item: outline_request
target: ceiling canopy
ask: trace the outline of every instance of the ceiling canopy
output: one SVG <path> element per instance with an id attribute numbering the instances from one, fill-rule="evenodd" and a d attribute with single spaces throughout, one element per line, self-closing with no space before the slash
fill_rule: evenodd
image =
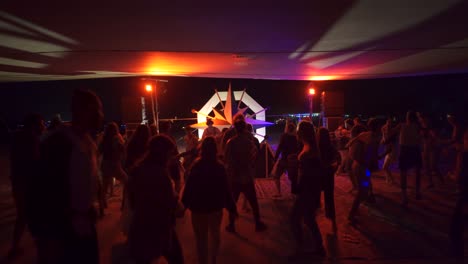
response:
<path id="1" fill-rule="evenodd" d="M 271 1 L 197 1 L 195 5 L 189 1 L 146 1 L 139 2 L 117 1 L 33 1 L 15 0 L 2 3 L 0 14 L 0 82 L 94 78 L 150 75 L 204 77 L 309 80 L 360 79 L 468 72 L 468 1 L 450 0 L 381 0 L 283 1 L 278 5 L 271 5 Z"/>

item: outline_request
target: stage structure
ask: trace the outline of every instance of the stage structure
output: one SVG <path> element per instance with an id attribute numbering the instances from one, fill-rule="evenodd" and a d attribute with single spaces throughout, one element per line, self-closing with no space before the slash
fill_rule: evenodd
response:
<path id="1" fill-rule="evenodd" d="M 190 126 L 198 129 L 199 137 L 201 138 L 204 130 L 207 126 L 206 123 L 207 119 L 212 119 L 214 123 L 213 125 L 221 130 L 224 128 L 228 128 L 232 126 L 233 122 L 232 118 L 236 113 L 240 113 L 244 114 L 247 123 L 252 124 L 257 137 L 260 142 L 263 141 L 266 134 L 266 126 L 274 125 L 273 123 L 265 121 L 266 113 L 267 108 L 264 108 L 243 90 L 244 91 L 236 91 L 232 92 L 230 84 L 228 90 L 229 91 L 219 91 L 215 90 L 215 93 L 199 111 L 193 110 L 191 111 L 197 114 L 197 123 Z M 216 107 L 221 104 L 221 108 L 219 111 Z M 211 115 L 213 112 L 214 116 Z"/>

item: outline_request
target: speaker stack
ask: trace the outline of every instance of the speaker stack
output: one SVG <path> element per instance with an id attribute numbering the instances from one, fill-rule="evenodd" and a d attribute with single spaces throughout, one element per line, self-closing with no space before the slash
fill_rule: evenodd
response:
<path id="1" fill-rule="evenodd" d="M 324 127 L 325 127 L 330 131 L 337 129 L 339 125 L 341 125 L 343 121 L 343 117 L 345 113 L 344 110 L 344 92 L 340 91 L 323 91 L 321 94 L 321 109 L 322 123 Z"/>

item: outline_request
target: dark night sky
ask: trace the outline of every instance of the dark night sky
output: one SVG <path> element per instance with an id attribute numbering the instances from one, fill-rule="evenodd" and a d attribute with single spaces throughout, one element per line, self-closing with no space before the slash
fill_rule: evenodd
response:
<path id="1" fill-rule="evenodd" d="M 338 81 L 315 82 L 315 86 L 320 90 L 342 90 L 345 94 L 345 109 L 347 113 L 354 114 L 375 115 L 400 114 L 409 109 L 444 114 L 448 111 L 461 111 L 466 112 L 468 99 L 468 74 L 457 75 L 426 76 L 389 79 Z M 137 97 L 144 93 L 143 81 L 138 78 L 115 78 L 109 79 L 17 83 L 0 83 L 0 117 L 6 119 L 10 124 L 21 120 L 25 114 L 35 111 L 41 113 L 47 119 L 51 118 L 54 113 L 61 113 L 64 119 L 69 119 L 69 106 L 72 90 L 78 88 L 85 88 L 93 90 L 102 98 L 107 120 L 120 120 L 120 98 L 124 96 Z M 161 118 L 184 117 L 195 117 L 189 110 L 201 108 L 214 93 L 215 88 L 221 91 L 226 90 L 230 81 L 234 90 L 241 90 L 246 88 L 248 93 L 263 106 L 271 108 L 266 114 L 278 114 L 308 111 L 306 91 L 309 82 L 299 81 L 223 79 L 188 78 L 180 77 L 168 77 L 169 82 L 162 87 L 165 92 L 159 96 Z M 314 104 L 318 107 L 318 101 Z"/>

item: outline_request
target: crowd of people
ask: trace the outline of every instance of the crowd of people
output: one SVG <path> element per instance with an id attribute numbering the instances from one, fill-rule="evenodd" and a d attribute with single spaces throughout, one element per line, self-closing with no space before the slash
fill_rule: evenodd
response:
<path id="1" fill-rule="evenodd" d="M 169 263 L 184 263 L 183 252 L 175 231 L 176 219 L 184 216 L 186 210 L 190 211 L 199 264 L 216 263 L 220 247 L 223 210 L 227 209 L 229 221 L 225 231 L 236 234 L 237 202 L 241 193 L 252 210 L 255 231 L 260 232 L 269 229 L 262 219 L 255 187 L 256 162 L 259 156 L 260 145 L 242 114 L 234 115 L 232 128 L 220 130 L 208 118 L 205 132 L 200 140 L 193 134 L 193 129 L 187 126 L 184 141 L 187 149 L 179 154 L 175 140 L 171 135 L 169 123 L 160 124 L 159 131 L 155 126 L 139 125 L 130 138 L 123 137 L 115 123 L 107 123 L 102 133 L 99 133 L 104 118 L 100 99 L 90 91 L 76 90 L 72 99 L 72 120 L 70 124 L 62 124 L 58 121 L 46 130 L 42 117 L 36 114 L 26 117 L 23 129 L 14 133 L 11 146 L 11 182 L 17 213 L 10 255 L 20 254 L 20 241 L 26 225 L 35 241 L 38 263 L 99 263 L 99 254 L 96 221 L 105 215 L 108 198 L 114 195 L 113 186 L 116 179 L 122 186 L 122 232 L 126 235 L 131 258 L 137 263 L 149 263 L 163 256 Z M 421 199 L 421 168 L 428 178 L 429 188 L 435 188 L 431 177 L 435 175 L 442 184 L 446 179 L 437 165 L 444 147 L 454 148 L 457 152 L 452 173 L 458 182 L 460 196 L 452 221 L 450 236 L 457 255 L 463 256 L 463 207 L 468 201 L 468 132 L 464 132 L 461 122 L 451 115 L 449 121 L 453 127 L 453 134 L 450 140 L 442 140 L 427 116 L 409 111 L 405 122 L 394 124 L 390 118 L 381 128 L 376 119 L 371 119 L 364 125 L 357 117 L 352 123 L 349 119 L 332 134 L 324 127 L 317 128 L 310 120 L 305 119 L 296 124 L 288 121 L 274 156 L 275 165 L 271 174 L 278 192 L 276 196 L 282 196 L 280 177 L 286 173 L 291 184 L 291 192 L 294 197 L 290 215 L 290 229 L 296 243 L 293 258 L 301 256 L 307 249 L 303 237 L 303 223 L 311 230 L 314 241 L 313 256 L 322 257 L 327 255 L 316 219 L 316 212 L 321 206 L 321 195 L 324 194 L 325 215 L 331 222 L 335 233 L 337 229 L 334 196 L 335 175 L 347 173 L 353 186 L 351 191 L 355 196 L 348 218 L 351 223 L 357 222 L 356 215 L 362 202 L 375 203 L 372 175 L 379 167 L 379 160 L 384 159 L 383 171 L 389 184 L 396 182 L 390 167 L 398 161 L 401 177 L 402 206 L 408 206 L 407 181 L 408 171 L 414 168 L 416 185 L 415 199 Z"/>

